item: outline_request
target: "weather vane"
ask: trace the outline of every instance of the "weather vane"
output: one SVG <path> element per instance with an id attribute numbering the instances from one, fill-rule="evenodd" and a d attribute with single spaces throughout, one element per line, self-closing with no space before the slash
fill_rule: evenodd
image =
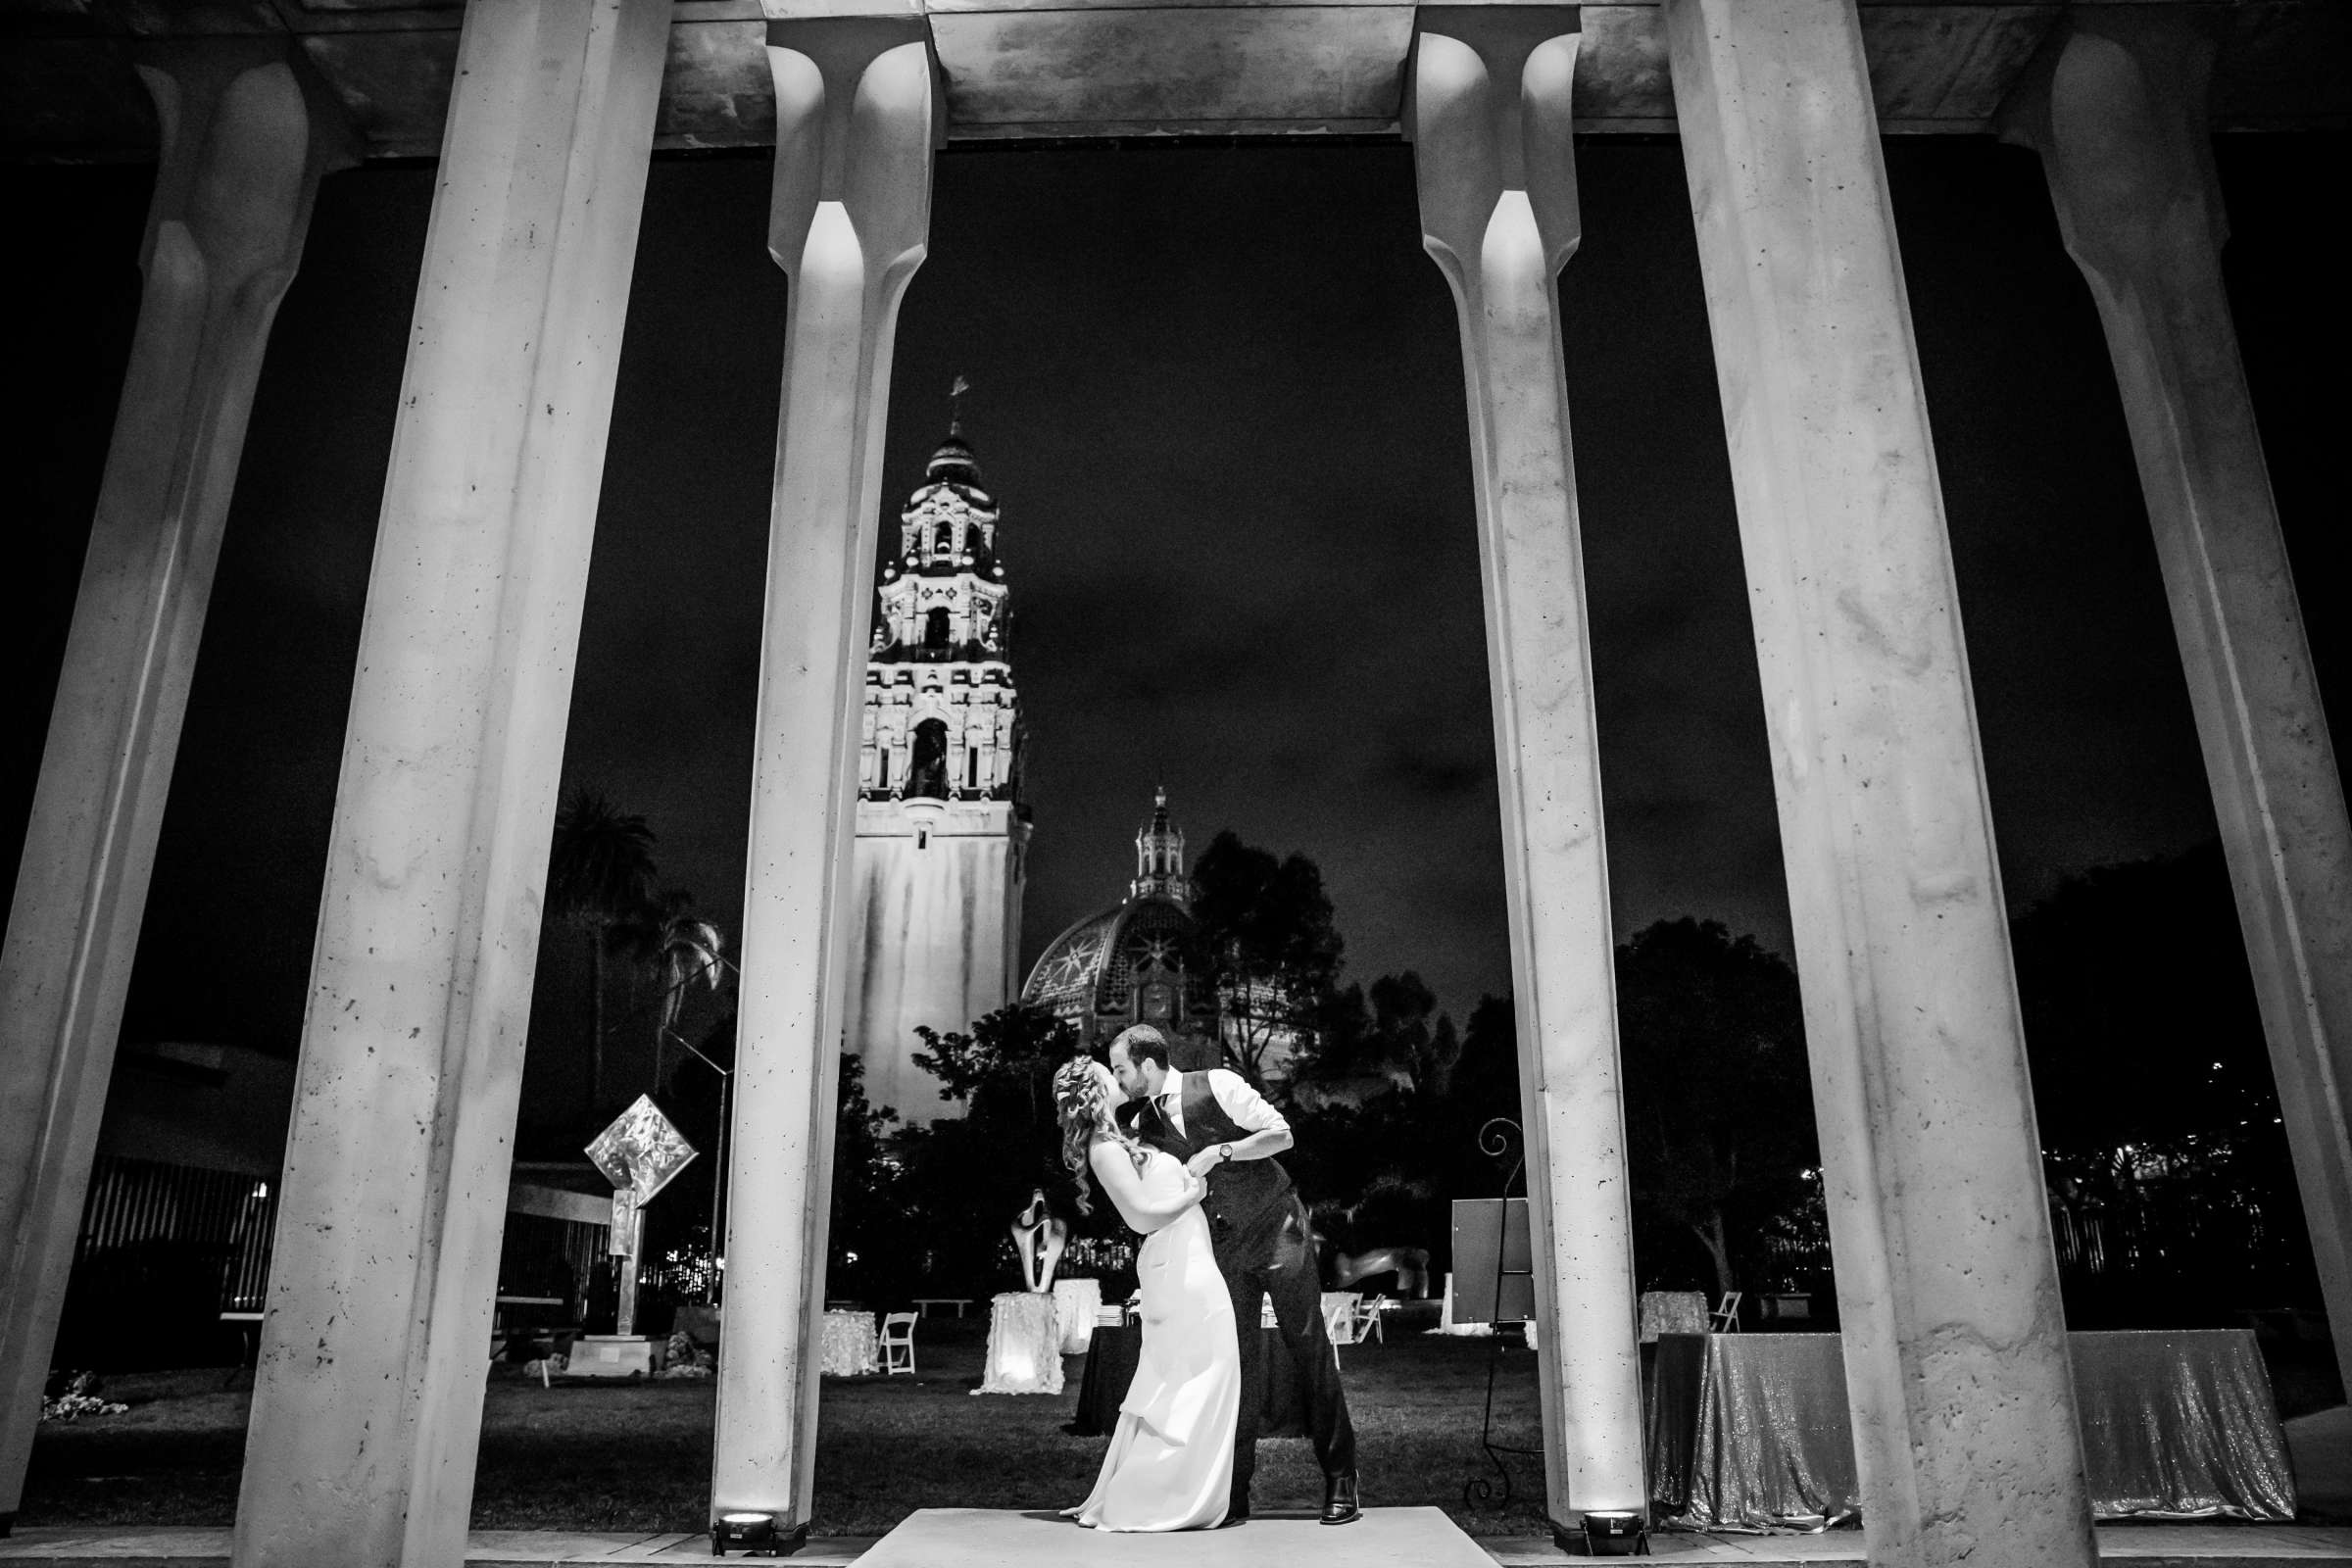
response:
<path id="1" fill-rule="evenodd" d="M 969 380 L 960 373 L 955 377 L 951 390 L 951 434 L 960 434 L 960 399 L 971 390 Z"/>

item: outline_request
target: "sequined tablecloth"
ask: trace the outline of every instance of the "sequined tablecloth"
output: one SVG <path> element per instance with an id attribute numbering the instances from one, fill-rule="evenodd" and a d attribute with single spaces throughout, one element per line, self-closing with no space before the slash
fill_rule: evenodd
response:
<path id="1" fill-rule="evenodd" d="M 823 1375 L 848 1376 L 870 1374 L 880 1371 L 875 1314 L 869 1311 L 834 1310 L 825 1311 L 820 1330 L 820 1371 Z"/>
<path id="2" fill-rule="evenodd" d="M 1101 1282 L 1095 1278 L 1060 1279 L 1052 1286 L 1060 1336 L 1060 1349 L 1062 1354 L 1084 1354 L 1089 1348 L 1102 1303 Z"/>
<path id="3" fill-rule="evenodd" d="M 1648 1291 L 1639 1297 L 1639 1337 L 1642 1344 L 1654 1344 L 1662 1334 L 1706 1334 L 1710 1328 L 1707 1298 L 1700 1292 Z"/>
<path id="4" fill-rule="evenodd" d="M 1860 1504 L 1838 1335 L 1663 1336 L 1659 1342 L 1648 1444 L 1654 1513 L 1659 1522 L 1715 1530 L 1817 1529 L 1857 1517 Z M 2075 1333 L 2070 1340 L 2093 1513 L 2099 1519 L 2236 1518 L 2287 1522 L 2296 1510 L 2292 1476 L 2266 1371 L 2246 1331 Z"/>
<path id="5" fill-rule="evenodd" d="M 2271 1384 L 2251 1331 L 2078 1332 L 2069 1339 L 2094 1512 L 2098 1518 L 2293 1520 L 2297 1503 L 2291 1465 Z"/>
<path id="6" fill-rule="evenodd" d="M 1043 1293 L 1009 1292 L 997 1295 L 993 1299 L 983 1382 L 974 1394 L 1060 1394 L 1064 1385 L 1061 1355 L 1061 1331 L 1054 1296 Z"/>

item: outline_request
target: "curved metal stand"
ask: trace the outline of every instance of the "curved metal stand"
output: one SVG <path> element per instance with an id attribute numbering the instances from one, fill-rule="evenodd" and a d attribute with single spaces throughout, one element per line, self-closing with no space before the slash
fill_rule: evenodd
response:
<path id="1" fill-rule="evenodd" d="M 1498 1509 L 1508 1508 L 1512 1494 L 1511 1476 L 1501 1454 L 1543 1455 L 1544 1450 L 1495 1443 L 1492 1437 L 1493 1405 L 1497 1363 L 1503 1348 L 1499 1325 L 1493 1324 L 1480 1444 L 1498 1480 L 1475 1474 L 1464 1483 L 1463 1498 L 1466 1508 L 1487 1504 Z M 1499 1313 L 1508 1235 L 1508 1201 L 1524 1168 L 1524 1135 L 1520 1124 L 1508 1117 L 1495 1117 L 1483 1124 L 1477 1136 L 1480 1151 L 1505 1167 L 1499 1194 L 1501 1208 L 1496 1247 L 1494 1299 Z M 1521 1152 L 1512 1153 L 1515 1141 Z"/>

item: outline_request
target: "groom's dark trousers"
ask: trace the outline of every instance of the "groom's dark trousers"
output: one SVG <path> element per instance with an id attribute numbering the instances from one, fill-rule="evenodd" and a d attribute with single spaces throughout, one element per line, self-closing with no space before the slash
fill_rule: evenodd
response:
<path id="1" fill-rule="evenodd" d="M 1352 1427 L 1321 1308 L 1320 1282 L 1304 1205 L 1294 1193 L 1245 1225 L 1220 1225 L 1211 1217 L 1214 1257 L 1226 1280 L 1233 1303 L 1243 1377 L 1231 1494 L 1236 1510 L 1248 1506 L 1267 1373 L 1261 1319 L 1260 1296 L 1270 1297 L 1281 1335 L 1299 1377 L 1309 1434 L 1325 1475 L 1352 1473 L 1356 1466 Z"/>
<path id="2" fill-rule="evenodd" d="M 1213 1255 L 1231 1293 L 1243 1378 L 1231 1494 L 1236 1515 L 1248 1507 L 1266 1375 L 1260 1298 L 1270 1298 L 1280 1331 L 1300 1378 L 1308 1430 L 1325 1475 L 1352 1474 L 1356 1467 L 1354 1437 L 1333 1348 L 1322 1317 L 1320 1281 L 1305 1208 L 1280 1164 L 1271 1158 L 1212 1166 L 1202 1209 L 1210 1225 Z M 1181 1134 L 1148 1102 L 1123 1109 L 1120 1119 L 1147 1142 L 1178 1158 L 1249 1136 L 1221 1109 L 1203 1074 L 1187 1073 L 1181 1106 L 1184 1130 Z"/>

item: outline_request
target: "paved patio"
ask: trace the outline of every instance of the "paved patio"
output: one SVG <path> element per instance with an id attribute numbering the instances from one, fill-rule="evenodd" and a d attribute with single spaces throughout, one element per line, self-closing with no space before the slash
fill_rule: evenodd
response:
<path id="1" fill-rule="evenodd" d="M 1190 1568 L 1275 1562 L 1286 1568 L 1313 1568 L 1316 1549 L 1343 1549 L 1351 1566 L 1392 1561 L 1442 1568 L 1450 1557 L 1369 1555 L 1383 1542 L 1411 1550 L 1430 1545 L 1429 1509 L 1373 1510 L 1372 1524 L 1396 1515 L 1388 1529 L 1324 1530 L 1305 1518 L 1265 1518 L 1240 1530 L 1203 1536 L 1108 1538 L 1014 1513 L 992 1515 L 980 1510 L 925 1510 L 888 1537 L 815 1540 L 790 1561 L 823 1568 L 886 1568 L 918 1562 L 938 1568 L 958 1560 L 976 1568 L 1013 1562 L 1047 1568 L 1056 1562 L 1181 1563 Z M 2257 1568 L 2352 1561 L 2352 1528 L 2184 1524 L 2101 1527 L 2102 1559 L 2148 1568 Z M 0 1568 L 221 1568 L 228 1560 L 230 1531 L 225 1529 L 25 1529 L 0 1544 Z M 470 1538 L 466 1568 L 581 1568 L 609 1564 L 711 1562 L 707 1536 L 478 1531 Z M 1817 1536 L 1663 1536 L 1655 1539 L 1655 1555 L 1690 1563 L 1723 1563 L 1754 1568 L 1864 1560 L 1861 1533 L 1840 1531 Z M 1577 1562 L 1536 1539 L 1486 1538 L 1472 1542 L 1454 1532 L 1451 1540 L 1475 1546 L 1462 1560 L 1522 1568 Z M 954 1560 L 936 1553 L 950 1540 L 978 1552 Z M 1018 1556 L 988 1552 L 1014 1540 L 1004 1532 L 1017 1532 Z M 1061 1557 L 1037 1549 L 1066 1542 L 1071 1550 Z"/>
<path id="2" fill-rule="evenodd" d="M 1285 1568 L 1312 1568 L 1320 1551 L 1344 1547 L 1349 1568 L 1367 1568 L 1392 1560 L 1422 1568 L 1439 1568 L 1455 1559 L 1522 1568 L 1576 1562 L 1538 1538 L 1466 1538 L 1435 1508 L 1368 1509 L 1374 1529 L 1324 1530 L 1307 1515 L 1265 1514 L 1242 1531 L 1181 1537 L 1105 1537 L 1013 1510 L 933 1509 L 918 1511 L 888 1536 L 813 1539 L 792 1561 L 820 1568 L 893 1568 L 901 1564 L 950 1565 L 942 1547 L 977 1549 L 960 1560 L 969 1565 L 1181 1561 L 1188 1568 L 1273 1562 Z M 2352 1406 L 2339 1405 L 2285 1422 L 2302 1508 L 2344 1525 L 2169 1524 L 2101 1526 L 2101 1558 L 2146 1568 L 2253 1568 L 2315 1563 L 2352 1563 Z M 226 1568 L 231 1533 L 226 1527 L 31 1527 L 0 1542 L 0 1568 Z M 700 1534 L 478 1531 L 469 1536 L 466 1568 L 581 1568 L 601 1564 L 710 1562 L 708 1537 Z M 1842 1530 L 1811 1536 L 1664 1534 L 1653 1539 L 1653 1554 L 1690 1563 L 1724 1563 L 1755 1568 L 1865 1560 L 1860 1531 Z M 1406 1554 L 1381 1556 L 1384 1542 Z"/>

